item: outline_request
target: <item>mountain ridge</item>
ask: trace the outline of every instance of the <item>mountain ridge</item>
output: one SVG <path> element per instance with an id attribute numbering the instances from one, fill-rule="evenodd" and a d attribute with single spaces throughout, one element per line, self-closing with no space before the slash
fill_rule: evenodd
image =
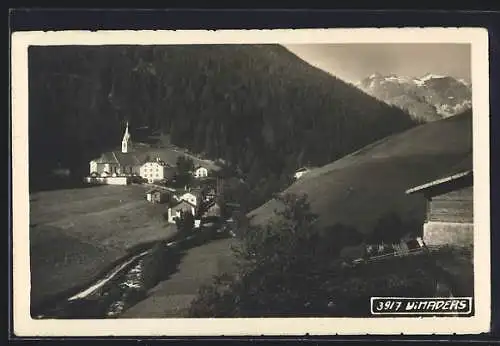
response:
<path id="1" fill-rule="evenodd" d="M 472 98 L 472 88 L 471 83 L 463 79 L 449 76 L 431 73 L 427 73 L 420 77 L 404 76 L 399 76 L 395 74 L 384 75 L 380 73 L 376 72 L 356 83 L 355 86 L 372 96 L 391 105 L 395 105 L 411 114 L 415 120 L 426 122 L 433 121 L 452 116 L 471 108 Z"/>

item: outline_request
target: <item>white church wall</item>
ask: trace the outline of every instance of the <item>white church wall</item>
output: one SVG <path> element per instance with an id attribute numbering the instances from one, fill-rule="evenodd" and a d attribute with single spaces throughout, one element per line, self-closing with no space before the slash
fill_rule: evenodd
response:
<path id="1" fill-rule="evenodd" d="M 97 166 L 98 168 L 97 162 L 95 162 L 94 160 L 90 162 L 90 171 L 89 173 L 91 174 L 95 172 L 96 173 L 98 173 L 98 169 Z"/>

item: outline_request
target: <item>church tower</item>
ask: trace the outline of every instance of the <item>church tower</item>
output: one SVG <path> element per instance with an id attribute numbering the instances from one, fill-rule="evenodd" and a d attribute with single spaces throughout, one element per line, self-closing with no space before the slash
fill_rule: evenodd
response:
<path id="1" fill-rule="evenodd" d="M 132 145 L 130 137 L 131 137 L 129 131 L 129 125 L 127 120 L 127 122 L 126 128 L 122 141 L 122 153 L 127 153 L 132 151 Z"/>

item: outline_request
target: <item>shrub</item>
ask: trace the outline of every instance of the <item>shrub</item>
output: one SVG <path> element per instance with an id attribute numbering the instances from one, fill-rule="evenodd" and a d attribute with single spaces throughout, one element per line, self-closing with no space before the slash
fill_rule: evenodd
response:
<path id="1" fill-rule="evenodd" d="M 291 313 L 303 310 L 307 302 L 314 299 L 311 295 L 311 287 L 317 287 L 318 277 L 311 269 L 318 270 L 326 262 L 321 257 L 320 239 L 321 234 L 315 224 L 316 216 L 310 210 L 306 196 L 286 195 L 280 198 L 285 206 L 284 210 L 277 212 L 281 218 L 263 227 L 249 226 L 240 229 L 241 244 L 234 248 L 237 261 L 237 270 L 234 277 L 216 278 L 213 284 L 200 290 L 198 299 L 193 302 L 190 314 L 197 317 L 232 316 L 270 316 L 277 313 Z"/>
<path id="2" fill-rule="evenodd" d="M 426 253 L 401 258 L 395 257 L 371 263 L 363 263 L 355 266 L 345 263 L 339 256 L 339 249 L 362 243 L 363 237 L 354 229 L 341 223 L 325 229 L 318 227 L 315 216 L 310 210 L 306 196 L 286 195 L 279 197 L 284 205 L 284 211 L 275 211 L 281 217 L 260 228 L 240 219 L 244 227 L 239 228 L 240 245 L 234 248 L 237 267 L 234 274 L 215 278 L 211 284 L 203 287 L 192 304 L 189 313 L 191 317 L 254 317 L 287 316 L 320 316 L 361 317 L 370 315 L 370 296 L 432 296 L 435 288 L 435 261 Z M 378 235 L 387 240 L 396 239 L 399 221 L 393 214 L 383 216 L 377 225 Z M 390 229 L 389 236 L 381 231 Z"/>
<path id="3" fill-rule="evenodd" d="M 374 227 L 372 235 L 370 239 L 371 243 L 393 243 L 399 241 L 404 234 L 404 230 L 403 223 L 400 217 L 397 213 L 393 212 L 389 212 L 382 215 L 377 221 Z"/>
<path id="4" fill-rule="evenodd" d="M 142 263 L 143 273 L 144 286 L 149 288 L 155 285 L 160 279 L 166 265 L 165 260 L 166 256 L 165 252 L 167 251 L 163 243 L 159 242 L 160 243 L 155 244 L 150 253 L 144 258 Z"/>
<path id="5" fill-rule="evenodd" d="M 189 235 L 193 232 L 194 226 L 194 217 L 192 213 L 188 211 L 184 211 L 183 213 L 182 211 L 180 218 L 177 218 L 176 221 L 177 228 L 180 235 Z"/>

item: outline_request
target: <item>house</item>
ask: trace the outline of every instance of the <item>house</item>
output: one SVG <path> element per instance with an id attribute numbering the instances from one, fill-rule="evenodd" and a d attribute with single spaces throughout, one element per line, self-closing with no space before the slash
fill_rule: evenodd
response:
<path id="1" fill-rule="evenodd" d="M 310 168 L 306 167 L 303 167 L 295 171 L 294 178 L 296 179 L 300 179 L 302 176 L 310 171 Z"/>
<path id="2" fill-rule="evenodd" d="M 128 121 L 122 141 L 122 151 L 112 151 L 104 153 L 99 157 L 90 161 L 89 165 L 90 167 L 90 177 L 97 176 L 102 178 L 113 177 L 118 177 L 139 175 L 142 162 L 140 155 L 138 153 L 134 153 L 132 149 L 131 137 L 129 132 Z"/>
<path id="3" fill-rule="evenodd" d="M 167 191 L 163 191 L 159 189 L 151 189 L 153 190 L 149 190 L 146 194 L 146 197 L 147 201 L 154 203 L 164 203 L 169 201 L 170 199 L 170 195 Z"/>
<path id="4" fill-rule="evenodd" d="M 201 205 L 201 204 L 204 200 L 204 196 L 202 190 L 200 189 L 194 189 L 190 191 L 185 193 L 179 197 L 179 200 L 184 200 L 189 202 L 197 207 Z"/>
<path id="5" fill-rule="evenodd" d="M 473 170 L 469 169 L 412 188 L 406 191 L 408 195 L 419 193 L 426 199 L 427 207 L 427 213 L 425 222 L 423 226 L 423 240 L 427 246 L 456 245 L 472 245 L 473 239 Z"/>
<path id="6" fill-rule="evenodd" d="M 221 216 L 221 208 L 219 204 L 214 200 L 213 200 L 209 202 L 204 208 L 205 211 L 204 216 L 208 217 L 210 216 L 214 216 L 218 217 Z"/>
<path id="7" fill-rule="evenodd" d="M 147 179 L 149 183 L 153 183 L 153 182 L 171 178 L 176 170 L 168 165 L 158 157 L 154 160 L 149 160 L 143 164 L 140 168 L 140 175 L 143 179 Z"/>
<path id="8" fill-rule="evenodd" d="M 194 217 L 196 209 L 196 205 L 194 205 L 188 201 L 184 200 L 182 200 L 173 205 L 172 207 L 168 208 L 168 222 L 171 223 L 175 223 L 177 218 L 179 218 L 183 212 L 190 212 Z"/>
<path id="9" fill-rule="evenodd" d="M 194 172 L 194 177 L 197 178 L 204 178 L 208 176 L 208 169 L 204 167 L 200 166 L 196 166 Z"/>

